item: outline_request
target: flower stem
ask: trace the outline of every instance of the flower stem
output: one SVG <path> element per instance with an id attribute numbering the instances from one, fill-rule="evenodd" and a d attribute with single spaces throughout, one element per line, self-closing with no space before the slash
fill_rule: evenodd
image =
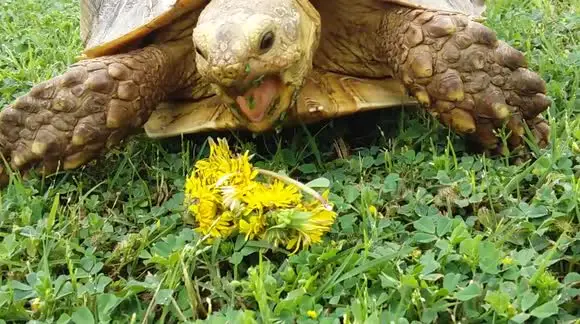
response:
<path id="1" fill-rule="evenodd" d="M 327 210 L 332 211 L 333 208 L 323 196 L 313 189 L 298 181 L 288 177 L 275 172 L 258 168 L 254 168 L 260 174 L 274 178 L 275 178 L 288 184 L 293 185 L 297 187 L 303 191 L 309 194 L 322 203 L 322 204 Z"/>

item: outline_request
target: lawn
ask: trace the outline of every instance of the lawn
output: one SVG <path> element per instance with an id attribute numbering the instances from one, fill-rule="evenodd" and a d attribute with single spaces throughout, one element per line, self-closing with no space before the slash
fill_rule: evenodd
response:
<path id="1" fill-rule="evenodd" d="M 79 169 L 47 177 L 33 176 L 25 180 L 16 179 L 0 193 L 0 323 L 13 321 L 41 323 L 166 323 L 207 320 L 211 323 L 299 322 L 307 323 L 577 323 L 580 312 L 580 99 L 580 4 L 578 0 L 496 0 L 489 3 L 487 24 L 497 30 L 500 37 L 527 54 L 531 67 L 543 75 L 554 103 L 547 114 L 552 126 L 551 145 L 523 165 L 510 165 L 506 158 L 490 158 L 467 152 L 464 141 L 421 113 L 409 111 L 383 111 L 257 136 L 241 133 L 211 134 L 228 138 L 233 150 L 255 152 L 254 165 L 270 170 L 282 171 L 304 182 L 323 177 L 330 180 L 330 198 L 338 213 L 338 220 L 321 243 L 292 255 L 280 249 L 269 249 L 267 243 L 235 239 L 217 241 L 212 245 L 200 244 L 201 236 L 184 221 L 183 191 L 185 179 L 196 160 L 208 155 L 206 134 L 154 142 L 141 134 L 97 161 Z M 0 107 L 5 106 L 36 83 L 62 73 L 80 51 L 78 0 L 1 0 L 0 5 Z M 337 157 L 336 144 L 347 144 L 349 155 Z"/>

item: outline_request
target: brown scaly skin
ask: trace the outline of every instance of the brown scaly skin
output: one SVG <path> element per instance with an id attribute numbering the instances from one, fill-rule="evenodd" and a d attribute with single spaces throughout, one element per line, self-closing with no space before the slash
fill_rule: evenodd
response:
<path id="1" fill-rule="evenodd" d="M 385 30 L 381 33 L 385 40 L 384 55 L 389 58 L 388 63 L 414 96 L 427 107 L 428 111 L 444 124 L 460 134 L 467 134 L 482 145 L 484 149 L 499 152 L 502 148 L 502 144 L 494 132 L 505 123 L 511 134 L 508 140 L 509 149 L 513 149 L 523 144 L 524 122 L 529 126 L 541 146 L 546 146 L 549 133 L 549 127 L 546 121 L 538 115 L 550 105 L 549 99 L 545 96 L 546 90 L 544 81 L 536 74 L 527 69 L 526 59 L 523 54 L 502 41 L 498 41 L 494 32 L 480 23 L 472 21 L 463 15 L 408 9 L 401 11 L 394 8 L 387 11 Z"/>
<path id="2" fill-rule="evenodd" d="M 117 144 L 128 135 L 143 125 L 159 101 L 182 88 L 191 88 L 190 83 L 194 78 L 193 52 L 190 39 L 150 46 L 124 54 L 103 57 L 82 61 L 72 65 L 64 74 L 34 86 L 29 93 L 21 97 L 0 112 L 0 152 L 9 162 L 13 169 L 24 170 L 30 167 L 40 165 L 43 173 L 52 173 L 59 167 L 66 169 L 75 168 L 91 160 L 100 154 L 108 147 Z M 1 182 L 6 182 L 6 174 L 1 166 L 0 170 Z"/>

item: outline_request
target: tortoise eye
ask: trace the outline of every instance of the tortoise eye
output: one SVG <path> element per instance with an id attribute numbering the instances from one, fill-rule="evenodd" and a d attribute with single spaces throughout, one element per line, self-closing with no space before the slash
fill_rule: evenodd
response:
<path id="1" fill-rule="evenodd" d="M 198 46 L 196 44 L 195 48 L 196 54 L 200 56 L 202 58 L 206 60 L 207 60 L 207 56 L 203 50 Z"/>
<path id="2" fill-rule="evenodd" d="M 260 50 L 264 52 L 265 52 L 271 49 L 274 43 L 274 33 L 270 31 L 269 31 L 263 35 L 260 44 Z"/>

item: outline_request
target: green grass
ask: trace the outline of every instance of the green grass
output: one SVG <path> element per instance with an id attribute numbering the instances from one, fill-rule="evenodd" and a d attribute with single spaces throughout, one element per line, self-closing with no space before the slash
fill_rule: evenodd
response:
<path id="1" fill-rule="evenodd" d="M 224 134 L 237 149 L 256 151 L 256 165 L 273 170 L 283 170 L 304 182 L 322 176 L 331 180 L 332 199 L 340 216 L 323 243 L 291 256 L 279 251 L 273 252 L 257 242 L 221 241 L 211 246 L 197 245 L 201 237 L 182 221 L 183 180 L 197 158 L 207 155 L 206 136 L 153 142 L 140 135 L 89 166 L 45 178 L 38 176 L 16 181 L 0 193 L 0 320 L 40 323 L 143 322 L 165 323 L 209 319 L 213 323 L 289 322 L 354 323 L 508 323 L 572 323 L 580 314 L 580 131 L 578 90 L 580 82 L 580 18 L 578 1 L 498 0 L 491 2 L 487 24 L 496 29 L 500 37 L 527 54 L 532 68 L 543 75 L 554 103 L 549 112 L 552 129 L 551 147 L 535 153 L 538 158 L 518 167 L 505 161 L 467 153 L 462 140 L 420 113 L 384 111 L 256 137 L 241 133 Z M 0 106 L 6 105 L 40 81 L 63 72 L 80 50 L 77 2 L 61 0 L 5 0 L 0 3 Z M 352 156 L 338 159 L 331 143 L 341 137 L 349 144 Z M 317 319 L 308 318 L 308 311 L 315 311 Z"/>

